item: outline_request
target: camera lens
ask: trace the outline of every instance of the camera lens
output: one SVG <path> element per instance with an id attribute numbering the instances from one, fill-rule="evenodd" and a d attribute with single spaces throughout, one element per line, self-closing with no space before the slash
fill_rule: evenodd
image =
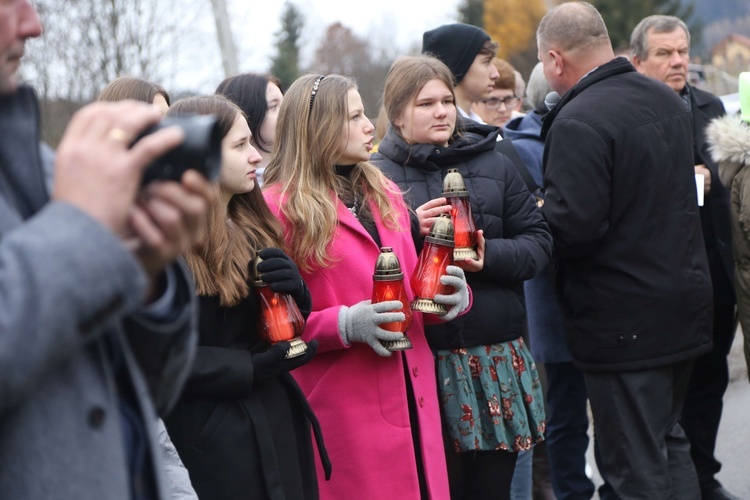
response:
<path id="1" fill-rule="evenodd" d="M 183 130 L 185 138 L 182 144 L 160 157 L 145 170 L 142 180 L 142 185 L 157 180 L 170 180 L 179 181 L 186 170 L 194 169 L 200 172 L 210 181 L 217 180 L 221 165 L 221 138 L 215 116 L 209 115 L 186 115 L 182 116 L 165 117 L 161 122 L 145 131 L 136 141 L 145 136 L 169 126 L 178 126 Z"/>

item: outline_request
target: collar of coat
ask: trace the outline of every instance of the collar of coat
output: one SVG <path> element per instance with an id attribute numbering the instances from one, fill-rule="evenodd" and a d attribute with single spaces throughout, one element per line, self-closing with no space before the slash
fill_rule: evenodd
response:
<path id="1" fill-rule="evenodd" d="M 390 127 L 379 147 L 374 159 L 381 155 L 398 164 L 426 170 L 439 170 L 443 167 L 457 163 L 482 152 L 494 150 L 500 129 L 491 125 L 481 124 L 457 115 L 456 131 L 450 144 L 446 147 L 429 144 L 409 144 Z"/>
<path id="2" fill-rule="evenodd" d="M 2 176 L 13 192 L 13 202 L 24 217 L 29 217 L 42 207 L 48 201 L 41 159 L 39 136 L 39 110 L 35 93 L 30 87 L 22 86 L 15 92 L 8 95 L 0 96 L 0 167 Z"/>
<path id="3" fill-rule="evenodd" d="M 613 76 L 636 71 L 628 59 L 621 57 L 615 57 L 615 58 L 593 70 L 585 76 L 563 96 L 556 106 L 548 113 L 544 115 L 541 136 L 544 139 L 555 118 L 566 104 L 587 88 L 601 81 Z"/>
<path id="4" fill-rule="evenodd" d="M 689 90 L 690 97 L 693 108 L 701 108 L 712 104 L 717 97 L 712 94 L 692 86 L 690 84 L 686 84 L 686 86 Z"/>

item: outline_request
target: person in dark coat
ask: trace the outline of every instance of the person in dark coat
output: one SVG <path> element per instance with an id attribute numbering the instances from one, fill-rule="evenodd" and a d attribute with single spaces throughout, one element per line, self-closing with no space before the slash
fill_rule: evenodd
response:
<path id="1" fill-rule="evenodd" d="M 679 421 L 694 358 L 711 350 L 712 298 L 710 277 L 700 224 L 693 167 L 692 122 L 689 110 L 672 89 L 638 73 L 626 58 L 615 57 L 604 21 L 592 4 L 574 1 L 554 8 L 543 17 L 537 32 L 539 55 L 547 81 L 563 97 L 543 120 L 545 213 L 555 242 L 555 275 L 557 294 L 566 325 L 566 339 L 578 367 L 583 370 L 598 442 L 609 482 L 619 498 L 699 498 L 699 488 L 687 441 Z"/>
<path id="2" fill-rule="evenodd" d="M 736 302 L 733 280 L 734 271 L 728 189 L 719 181 L 719 169 L 709 153 L 706 129 L 712 119 L 725 115 L 725 110 L 720 98 L 687 84 L 690 55 L 690 33 L 684 22 L 675 16 L 653 15 L 642 20 L 633 31 L 630 44 L 633 64 L 640 73 L 663 82 L 672 88 L 682 99 L 691 112 L 693 127 L 693 153 L 695 172 L 704 176 L 704 202 L 700 209 L 701 223 L 713 289 L 714 304 L 713 317 L 713 350 L 696 359 L 685 400 L 681 424 L 691 444 L 691 454 L 698 476 L 703 500 L 738 499 L 725 490 L 715 477 L 722 468 L 714 453 L 722 411 L 722 399 L 729 383 L 728 356 L 735 333 L 734 311 Z"/>
<path id="3" fill-rule="evenodd" d="M 515 168 L 508 159 L 494 151 L 499 129 L 457 117 L 450 70 L 435 57 L 420 56 L 400 58 L 391 68 L 385 83 L 384 102 L 390 123 L 388 131 L 372 161 L 403 190 L 406 202 L 412 207 L 412 236 L 419 252 L 435 217 L 451 208 L 441 196 L 444 176 L 454 167 L 464 178 L 476 224 L 480 230 L 478 260 L 457 260 L 455 264 L 465 269 L 474 297 L 473 307 L 467 314 L 445 323 L 426 327 L 428 342 L 437 355 L 438 375 L 445 431 L 449 437 L 449 476 L 453 498 L 508 497 L 517 452 L 529 449 L 543 438 L 545 419 L 540 381 L 533 360 L 521 337 L 525 316 L 521 282 L 532 277 L 547 264 L 551 251 L 551 239 L 541 214 Z"/>
<path id="4" fill-rule="evenodd" d="M 748 180 L 750 160 L 750 72 L 742 72 L 739 77 L 739 90 L 741 113 L 723 116 L 712 120 L 706 132 L 712 159 L 719 164 L 719 171 L 722 184 L 730 190 L 733 251 L 735 262 L 735 274 L 734 279 L 737 295 L 738 317 L 744 340 L 744 354 L 747 367 L 750 367 L 750 227 L 745 221 L 750 220 L 750 184 Z"/>
<path id="5" fill-rule="evenodd" d="M 537 276 L 523 283 L 527 310 L 530 349 L 536 362 L 543 363 L 546 371 L 547 387 L 546 393 L 547 425 L 545 440 L 550 466 L 550 477 L 555 497 L 561 500 L 577 498 L 590 498 L 594 495 L 595 485 L 586 473 L 586 454 L 589 443 L 588 399 L 582 371 L 575 366 L 571 352 L 566 343 L 562 315 L 554 293 L 553 282 L 549 267 L 545 267 Z M 510 120 L 503 129 L 504 138 L 511 140 L 535 181 L 541 186 L 543 182 L 542 168 L 544 144 L 541 134 L 543 117 L 550 109 L 545 98 L 552 90 L 544 75 L 542 63 L 538 63 L 531 72 L 527 89 L 527 100 L 533 109 L 527 114 Z M 599 497 L 604 499 L 612 498 L 611 488 L 606 482 L 599 489 Z M 598 463 L 599 454 L 595 453 L 602 477 L 604 468 Z M 543 190 L 539 193 L 543 204 Z"/>
<path id="6" fill-rule="evenodd" d="M 274 291 L 290 293 L 305 316 L 311 309 L 310 295 L 294 263 L 277 246 L 282 241 L 281 226 L 269 210 L 257 186 L 255 171 L 261 157 L 251 144 L 252 136 L 244 115 L 238 107 L 222 96 L 184 98 L 170 108 L 169 115 L 212 114 L 217 116 L 222 137 L 222 164 L 216 199 L 206 219 L 202 238 L 185 257 L 194 277 L 200 304 L 199 343 L 195 362 L 184 391 L 174 410 L 165 421 L 170 437 L 189 472 L 193 486 L 200 499 L 266 498 L 271 499 L 317 499 L 318 492 L 310 430 L 311 423 L 317 430 L 317 421 L 289 371 L 309 361 L 316 352 L 317 342 L 309 342 L 307 354 L 285 360 L 290 342 L 280 342 L 271 346 L 258 335 L 259 305 L 248 284 L 249 263 L 258 251 L 263 261 L 258 267 L 262 278 Z M 323 444 L 318 432 L 315 436 L 319 446 Z"/>

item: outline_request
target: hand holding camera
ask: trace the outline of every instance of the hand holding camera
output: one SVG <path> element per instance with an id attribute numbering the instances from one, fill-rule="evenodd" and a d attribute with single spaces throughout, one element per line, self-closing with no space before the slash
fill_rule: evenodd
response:
<path id="1" fill-rule="evenodd" d="M 85 107 L 74 115 L 58 148 L 55 169 L 53 199 L 71 204 L 87 214 L 124 240 L 136 237 L 138 242 L 135 252 L 150 275 L 155 276 L 195 237 L 199 223 L 212 197 L 212 190 L 207 179 L 192 171 L 179 183 L 152 184 L 141 190 L 143 171 L 169 152 L 177 150 L 186 138 L 186 132 L 180 127 L 157 128 L 153 133 L 141 133 L 159 123 L 162 114 L 152 106 L 134 101 L 121 101 L 116 103 L 98 102 Z"/>
<path id="2" fill-rule="evenodd" d="M 166 128 L 177 126 L 184 132 L 184 140 L 180 145 L 158 158 L 145 170 L 141 183 L 145 185 L 156 180 L 170 180 L 179 181 L 186 170 L 193 169 L 201 173 L 207 180 L 212 181 L 217 180 L 221 166 L 221 144 L 222 138 L 215 117 L 208 115 L 195 115 L 191 116 L 174 116 L 165 118 L 159 123 L 147 129 L 137 140 Z"/>

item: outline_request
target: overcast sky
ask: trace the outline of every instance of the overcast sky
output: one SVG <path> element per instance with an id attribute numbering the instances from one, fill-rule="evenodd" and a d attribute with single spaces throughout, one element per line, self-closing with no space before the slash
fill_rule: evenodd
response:
<path id="1" fill-rule="evenodd" d="M 457 6 L 460 0 L 378 0 L 367 2 L 352 0 L 293 0 L 305 17 L 305 41 L 310 45 L 315 45 L 327 26 L 337 21 L 352 29 L 358 35 L 369 38 L 376 48 L 381 43 L 406 47 L 414 43 L 421 44 L 422 33 L 426 30 L 448 22 L 455 22 L 457 17 Z M 280 0 L 227 0 L 232 19 L 245 18 L 248 30 L 238 29 L 233 21 L 233 33 L 238 44 L 253 44 L 252 52 L 258 69 L 265 69 L 274 53 L 273 48 L 274 35 L 279 29 L 284 2 Z M 307 56 L 311 56 L 314 47 L 310 47 Z"/>
<path id="2" fill-rule="evenodd" d="M 420 48 L 423 32 L 443 24 L 457 21 L 459 0 L 377 0 L 370 2 L 351 0 L 289 0 L 297 6 L 304 16 L 301 53 L 301 66 L 309 65 L 315 50 L 326 28 L 337 20 L 357 35 L 367 38 L 374 50 L 387 49 L 393 57 L 406 53 L 411 48 Z M 191 19 L 188 40 L 183 40 L 177 59 L 167 64 L 173 68 L 166 71 L 174 77 L 163 82 L 171 90 L 187 90 L 211 93 L 223 78 L 223 72 L 216 34 L 216 30 L 210 1 L 204 0 L 195 4 L 189 15 Z M 275 54 L 275 33 L 279 31 L 284 0 L 226 0 L 233 36 L 237 48 L 239 72 L 267 72 L 270 68 L 272 58 Z"/>

